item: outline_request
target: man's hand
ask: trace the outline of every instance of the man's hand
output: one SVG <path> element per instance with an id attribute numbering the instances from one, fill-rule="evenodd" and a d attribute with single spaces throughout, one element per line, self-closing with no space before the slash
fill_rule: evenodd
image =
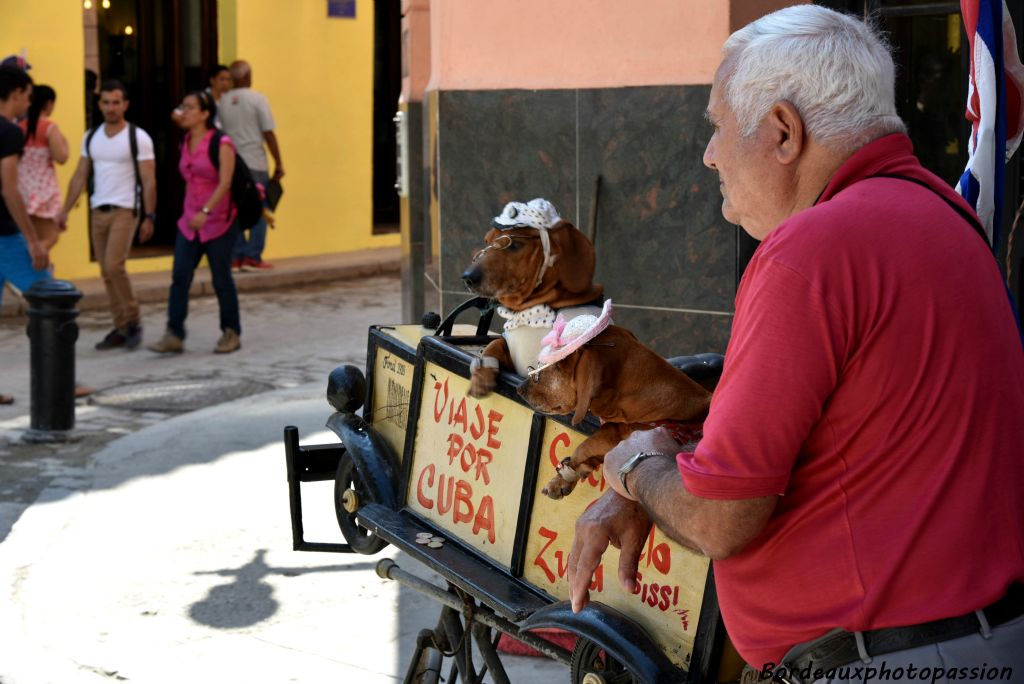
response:
<path id="1" fill-rule="evenodd" d="M 152 237 L 154 230 L 154 225 L 152 220 L 146 217 L 141 224 L 139 230 L 139 239 L 140 243 L 145 243 Z"/>
<path id="2" fill-rule="evenodd" d="M 27 244 L 32 261 L 32 265 L 35 270 L 41 270 L 46 269 L 49 265 L 49 256 L 47 247 L 38 239 Z"/>
<path id="3" fill-rule="evenodd" d="M 272 180 L 276 181 L 280 181 L 285 174 L 285 172 L 282 166 L 277 166 L 272 176 Z"/>
<path id="4" fill-rule="evenodd" d="M 651 527 L 651 522 L 644 510 L 638 503 L 624 498 L 613 492 L 607 492 L 584 512 L 577 521 L 572 549 L 569 555 L 567 573 L 573 612 L 580 612 L 589 601 L 589 589 L 592 578 L 609 544 L 620 549 L 618 577 L 625 590 L 631 593 L 636 590 L 636 574 L 640 555 Z"/>
<path id="5" fill-rule="evenodd" d="M 614 491 L 627 498 L 634 499 L 625 490 L 618 476 L 619 468 L 631 457 L 640 451 L 660 453 L 672 456 L 679 452 L 680 446 L 665 427 L 652 430 L 634 432 L 607 453 L 602 466 L 605 480 Z"/>

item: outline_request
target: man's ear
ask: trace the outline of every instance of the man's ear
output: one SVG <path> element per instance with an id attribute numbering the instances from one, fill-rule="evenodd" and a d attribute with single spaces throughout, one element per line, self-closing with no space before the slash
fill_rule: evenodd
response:
<path id="1" fill-rule="evenodd" d="M 776 160 L 782 164 L 790 164 L 798 159 L 806 144 L 804 123 L 798 111 L 793 104 L 787 101 L 779 101 L 772 106 L 766 118 L 774 139 Z"/>
<path id="2" fill-rule="evenodd" d="M 575 352 L 579 355 L 573 374 L 573 383 L 576 389 L 576 403 L 574 415 L 571 422 L 574 426 L 583 421 L 587 414 L 591 403 L 594 397 L 600 389 L 603 372 L 603 364 L 600 355 L 584 349 Z"/>

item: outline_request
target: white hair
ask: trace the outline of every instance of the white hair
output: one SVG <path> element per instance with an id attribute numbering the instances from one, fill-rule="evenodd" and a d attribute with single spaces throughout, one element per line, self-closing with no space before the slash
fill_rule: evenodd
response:
<path id="1" fill-rule="evenodd" d="M 770 14 L 733 33 L 723 45 L 724 100 L 735 115 L 743 135 L 751 136 L 774 103 L 787 100 L 798 110 L 809 135 L 828 147 L 849 152 L 882 135 L 907 130 L 895 109 L 895 68 L 888 46 L 876 28 L 856 18 L 816 5 L 807 4 L 789 7 Z"/>

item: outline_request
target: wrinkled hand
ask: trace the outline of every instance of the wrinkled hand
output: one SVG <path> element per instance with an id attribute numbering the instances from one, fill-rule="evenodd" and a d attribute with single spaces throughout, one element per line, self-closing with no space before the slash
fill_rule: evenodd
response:
<path id="1" fill-rule="evenodd" d="M 605 480 L 614 491 L 626 498 L 633 499 L 626 493 L 617 473 L 624 462 L 640 451 L 662 453 L 674 456 L 681 448 L 666 428 L 657 428 L 652 430 L 634 432 L 612 449 L 605 456 L 603 468 Z"/>
<path id="2" fill-rule="evenodd" d="M 154 226 L 153 221 L 147 218 L 148 219 L 144 219 L 139 229 L 139 239 L 140 243 L 145 243 L 152 237 L 154 230 Z"/>
<path id="3" fill-rule="evenodd" d="M 201 229 L 205 224 L 208 218 L 208 215 L 202 212 L 196 212 L 190 220 L 189 223 L 190 228 L 197 231 Z"/>
<path id="4" fill-rule="evenodd" d="M 589 601 L 589 588 L 594 574 L 609 543 L 620 550 L 618 576 L 620 583 L 626 591 L 633 593 L 636 589 L 636 575 L 640 555 L 651 527 L 651 521 L 640 504 L 608 491 L 577 519 L 572 549 L 569 555 L 567 573 L 573 612 L 580 612 Z"/>
<path id="5" fill-rule="evenodd" d="M 275 181 L 280 181 L 285 174 L 284 167 L 278 166 L 275 171 L 271 179 Z"/>
<path id="6" fill-rule="evenodd" d="M 32 261 L 32 265 L 35 270 L 45 270 L 50 264 L 48 248 L 40 240 L 36 240 L 28 244 L 29 251 Z"/>

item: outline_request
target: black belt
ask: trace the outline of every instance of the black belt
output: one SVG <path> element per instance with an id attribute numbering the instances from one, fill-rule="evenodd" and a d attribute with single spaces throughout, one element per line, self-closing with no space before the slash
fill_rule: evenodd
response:
<path id="1" fill-rule="evenodd" d="M 128 207 L 123 207 L 115 205 L 109 204 L 104 204 L 92 208 L 96 211 L 103 212 L 105 213 L 120 209 L 128 209 L 134 211 L 134 210 Z"/>
<path id="2" fill-rule="evenodd" d="M 889 628 L 862 632 L 865 650 L 869 656 L 877 656 L 950 640 L 982 631 L 983 626 L 975 612 L 956 617 L 905 627 Z M 819 670 L 823 671 L 862 660 L 854 632 L 836 632 L 783 664 L 783 668 L 775 669 L 775 678 L 787 684 L 800 681 L 801 676 Z M 1016 583 L 1011 585 L 1003 597 L 982 610 L 990 627 L 996 627 L 1024 614 L 1024 584 Z"/>

